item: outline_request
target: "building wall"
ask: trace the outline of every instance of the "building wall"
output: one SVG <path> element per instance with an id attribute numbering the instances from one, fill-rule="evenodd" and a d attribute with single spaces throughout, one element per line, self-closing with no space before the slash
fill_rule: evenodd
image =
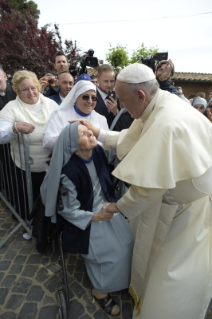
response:
<path id="1" fill-rule="evenodd" d="M 206 95 L 206 100 L 208 100 L 209 91 L 212 90 L 212 83 L 201 83 L 186 82 L 174 81 L 174 86 L 177 87 L 182 87 L 184 95 L 188 98 L 191 93 L 197 94 L 195 93 L 199 92 L 204 92 Z"/>

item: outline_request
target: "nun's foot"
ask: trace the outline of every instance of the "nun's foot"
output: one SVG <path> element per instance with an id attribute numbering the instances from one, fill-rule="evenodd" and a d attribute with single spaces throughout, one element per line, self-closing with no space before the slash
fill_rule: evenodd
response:
<path id="1" fill-rule="evenodd" d="M 114 316 L 116 316 L 120 314 L 120 309 L 119 307 L 114 300 L 109 294 L 105 294 L 99 293 L 93 286 L 91 289 L 91 294 L 93 298 L 92 302 L 93 302 L 97 301 L 102 309 L 108 314 Z"/>

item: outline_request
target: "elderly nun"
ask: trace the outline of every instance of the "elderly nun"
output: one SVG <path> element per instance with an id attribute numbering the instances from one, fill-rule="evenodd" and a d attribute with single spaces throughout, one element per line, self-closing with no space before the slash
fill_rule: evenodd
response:
<path id="1" fill-rule="evenodd" d="M 93 299 L 97 301 L 107 314 L 114 315 L 118 315 L 120 311 L 119 307 L 108 293 L 121 290 L 129 287 L 131 263 L 134 240 L 128 223 L 121 213 L 113 214 L 106 213 L 105 205 L 109 202 L 116 202 L 114 190 L 109 174 L 107 160 L 104 152 L 102 148 L 97 142 L 92 132 L 85 126 L 77 122 L 66 126 L 61 133 L 56 143 L 54 148 L 49 170 L 41 188 L 41 195 L 43 203 L 45 206 L 45 215 L 51 218 L 53 222 L 57 222 L 58 226 L 63 232 L 63 245 L 65 249 L 73 253 L 80 253 L 85 259 L 87 272 L 92 284 L 91 293 Z M 60 195 L 64 208 L 56 213 L 56 200 L 59 188 L 60 190 Z"/>
<path id="2" fill-rule="evenodd" d="M 62 102 L 59 108 L 54 112 L 52 114 L 45 128 L 43 139 L 43 144 L 44 148 L 47 148 L 52 150 L 58 137 L 62 130 L 67 125 L 69 121 L 77 119 L 85 119 L 92 123 L 93 125 L 97 127 L 105 130 L 109 130 L 107 122 L 105 117 L 97 113 L 94 109 L 96 105 L 97 98 L 96 93 L 96 86 L 91 82 L 87 80 L 81 80 L 75 84 L 75 85 L 66 97 Z"/>

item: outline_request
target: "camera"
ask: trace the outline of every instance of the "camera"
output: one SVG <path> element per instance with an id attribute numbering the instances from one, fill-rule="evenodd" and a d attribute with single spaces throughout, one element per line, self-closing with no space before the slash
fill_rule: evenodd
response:
<path id="1" fill-rule="evenodd" d="M 89 49 L 87 55 L 87 57 L 85 59 L 85 65 L 90 67 L 94 67 L 98 66 L 98 61 L 97 57 L 92 56 L 94 55 L 94 51 L 93 49 Z"/>
<path id="2" fill-rule="evenodd" d="M 72 76 L 75 77 L 78 75 L 76 67 L 72 65 L 69 66 L 69 71 Z"/>
<path id="3" fill-rule="evenodd" d="M 158 52 L 160 53 L 156 53 L 153 57 L 152 54 L 148 54 L 148 55 L 145 59 L 141 54 L 139 57 L 139 61 L 143 61 L 141 62 L 146 65 L 152 69 L 155 74 L 156 66 L 156 61 L 168 60 L 168 52 Z"/>

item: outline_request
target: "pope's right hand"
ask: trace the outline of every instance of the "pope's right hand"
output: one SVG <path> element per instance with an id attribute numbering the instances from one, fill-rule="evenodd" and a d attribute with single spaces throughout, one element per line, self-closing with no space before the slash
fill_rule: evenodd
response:
<path id="1" fill-rule="evenodd" d="M 95 137 L 97 138 L 99 136 L 100 130 L 100 129 L 92 125 L 89 121 L 84 119 L 79 119 L 81 120 L 70 120 L 69 122 L 70 124 L 75 122 L 78 121 L 79 121 L 84 125 L 91 131 L 92 131 Z"/>

